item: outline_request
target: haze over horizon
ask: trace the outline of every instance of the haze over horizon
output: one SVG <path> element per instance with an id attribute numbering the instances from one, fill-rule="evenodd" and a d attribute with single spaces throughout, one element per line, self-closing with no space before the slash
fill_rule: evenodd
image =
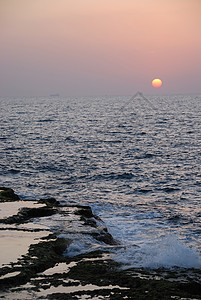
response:
<path id="1" fill-rule="evenodd" d="M 146 94 L 201 94 L 201 0 L 105 0 L 99 1 L 87 0 L 83 1 L 79 0 L 0 0 L 0 36 L 1 40 L 0 63 L 0 96 L 47 95 L 57 93 L 67 96 L 110 95 L 128 95 L 140 91 Z M 163 86 L 157 89 L 152 87 L 151 83 L 154 78 L 162 78 Z"/>

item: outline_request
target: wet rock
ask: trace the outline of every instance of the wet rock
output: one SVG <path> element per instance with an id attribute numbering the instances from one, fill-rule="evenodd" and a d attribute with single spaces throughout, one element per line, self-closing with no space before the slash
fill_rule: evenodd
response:
<path id="1" fill-rule="evenodd" d="M 76 211 L 75 212 L 76 215 L 80 215 L 81 222 L 82 221 L 84 221 L 84 225 L 88 225 L 94 227 L 98 227 L 99 225 L 98 223 L 103 221 L 97 216 L 98 215 L 93 214 L 92 210 L 90 206 L 77 206 L 78 210 Z"/>
<path id="2" fill-rule="evenodd" d="M 20 199 L 14 192 L 11 188 L 1 187 L 0 188 L 0 202 L 15 201 L 21 200 Z"/>
<path id="3" fill-rule="evenodd" d="M 56 242 L 53 248 L 56 254 L 61 256 L 69 245 L 70 245 L 71 241 L 72 240 L 60 238 L 57 238 Z"/>
<path id="4" fill-rule="evenodd" d="M 80 219 L 84 222 L 84 225 L 90 226 L 98 229 L 97 230 L 97 231 L 89 234 L 92 236 L 97 240 L 106 244 L 111 245 L 117 245 L 118 243 L 112 236 L 108 231 L 106 227 L 102 226 L 104 225 L 104 223 L 97 215 L 93 214 L 92 210 L 90 206 L 78 206 L 78 210 L 75 213 L 75 214 L 80 215 Z"/>
<path id="5" fill-rule="evenodd" d="M 78 209 L 75 213 L 76 214 L 86 218 L 90 218 L 94 217 L 94 215 L 92 211 L 90 206 L 78 206 L 77 205 Z"/>
<path id="6" fill-rule="evenodd" d="M 50 216 L 56 213 L 57 211 L 58 210 L 54 209 L 44 206 L 46 207 L 32 208 L 22 208 L 17 215 L 14 215 L 5 219 L 0 220 L 0 223 L 9 224 L 19 223 L 23 223 L 27 221 L 32 218 L 41 217 Z"/>
<path id="7" fill-rule="evenodd" d="M 99 232 L 90 234 L 97 240 L 103 242 L 106 244 L 111 245 L 118 245 L 118 241 L 115 240 L 112 236 L 107 230 L 106 228 L 104 229 L 103 229 Z"/>
<path id="8" fill-rule="evenodd" d="M 86 225 L 97 228 L 98 224 L 97 226 L 97 222 L 96 219 L 92 217 L 93 218 L 87 218 L 82 216 L 81 219 L 83 222 L 84 220 L 84 225 Z"/>
<path id="9" fill-rule="evenodd" d="M 66 206 L 61 207 L 55 198 L 40 199 L 38 203 L 43 203 L 44 207 L 26 208 L 21 209 L 18 214 L 1 221 L 3 223 L 18 225 L 27 221 L 32 218 L 50 216 L 56 213 L 61 215 L 61 221 L 64 227 L 65 235 L 58 235 L 63 232 L 51 233 L 38 240 L 36 244 L 31 244 L 27 253 L 21 257 L 18 261 L 0 269 L 0 288 L 5 294 L 1 298 L 8 299 L 12 299 L 12 293 L 15 293 L 15 299 L 82 299 L 94 297 L 104 299 L 165 299 L 179 299 L 183 298 L 188 299 L 201 299 L 201 274 L 200 270 L 191 270 L 194 277 L 188 277 L 185 269 L 179 276 L 177 271 L 171 270 L 172 274 L 164 276 L 164 270 L 155 270 L 153 275 L 153 270 L 136 269 L 122 270 L 121 264 L 114 262 L 111 258 L 110 254 L 105 255 L 101 250 L 78 255 L 74 257 L 66 257 L 62 255 L 66 249 L 73 241 L 78 232 L 71 231 L 73 221 L 77 222 L 79 228 L 84 227 L 83 234 L 92 236 L 97 240 L 109 245 L 118 245 L 99 217 L 94 214 L 89 206 Z M 2 202 L 18 200 L 18 196 L 14 194 L 13 190 L 1 188 L 0 195 L 4 194 L 0 199 Z M 51 273 L 41 273 L 60 264 L 64 264 L 65 271 L 51 275 Z M 97 286 L 96 290 L 84 289 L 88 284 L 89 288 L 93 285 Z M 66 293 L 67 286 L 72 286 L 72 290 Z M 186 283 L 182 280 L 185 275 Z M 5 225 L 6 230 L 11 227 Z M 56 292 L 51 291 L 52 286 Z M 155 280 L 154 276 L 161 279 Z M 79 288 L 73 290 L 79 284 Z M 6 196 L 3 192 L 7 192 Z M 69 233 L 68 237 L 65 233 Z M 28 283 L 28 285 L 22 285 Z"/>
<path id="10" fill-rule="evenodd" d="M 64 250 L 69 245 L 71 241 L 67 239 L 61 238 L 57 238 L 54 240 L 48 240 L 40 242 L 36 244 L 31 245 L 27 254 L 23 256 L 23 258 L 18 260 L 17 267 L 14 263 L 12 268 L 7 268 L 0 270 L 0 276 L 6 272 L 10 273 L 16 271 L 20 272 L 18 275 L 11 277 L 7 277 L 3 279 L 0 279 L 0 290 L 10 287 L 12 287 L 27 283 L 31 277 L 35 277 L 37 273 L 42 272 L 49 268 L 53 267 L 56 263 L 66 261 L 62 254 Z"/>
<path id="11" fill-rule="evenodd" d="M 55 198 L 44 198 L 46 199 L 41 199 L 37 202 L 40 203 L 42 203 L 47 205 L 49 207 L 58 207 L 60 203 L 59 204 L 59 200 L 58 202 Z"/>

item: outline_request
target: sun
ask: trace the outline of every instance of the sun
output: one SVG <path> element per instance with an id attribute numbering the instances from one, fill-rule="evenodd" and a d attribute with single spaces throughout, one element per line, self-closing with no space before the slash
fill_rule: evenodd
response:
<path id="1" fill-rule="evenodd" d="M 152 86 L 158 88 L 162 86 L 162 80 L 160 79 L 155 79 L 153 80 L 152 81 Z"/>

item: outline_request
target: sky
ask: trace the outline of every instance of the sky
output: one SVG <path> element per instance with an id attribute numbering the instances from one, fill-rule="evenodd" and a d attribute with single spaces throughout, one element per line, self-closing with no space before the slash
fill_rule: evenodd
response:
<path id="1" fill-rule="evenodd" d="M 112 95 L 130 95 L 140 91 L 146 94 L 201 94 L 201 0 L 0 0 L 0 96 L 43 96 L 58 93 L 64 96 Z M 154 78 L 160 78 L 163 82 L 162 88 L 154 88 L 151 83 Z"/>

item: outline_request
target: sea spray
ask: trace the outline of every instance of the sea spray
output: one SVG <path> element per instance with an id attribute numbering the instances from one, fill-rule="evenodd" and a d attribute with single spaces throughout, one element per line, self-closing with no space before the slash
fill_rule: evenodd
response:
<path id="1" fill-rule="evenodd" d="M 123 249 L 119 249 L 115 254 L 113 258 L 116 261 L 124 263 L 125 267 L 138 267 L 149 268 L 154 269 L 163 267 L 166 268 L 178 267 L 187 268 L 201 268 L 201 263 L 200 258 L 198 252 L 194 249 L 189 247 L 184 244 L 178 239 L 176 235 L 169 235 L 153 240 L 146 243 L 140 247 L 129 245 Z"/>

